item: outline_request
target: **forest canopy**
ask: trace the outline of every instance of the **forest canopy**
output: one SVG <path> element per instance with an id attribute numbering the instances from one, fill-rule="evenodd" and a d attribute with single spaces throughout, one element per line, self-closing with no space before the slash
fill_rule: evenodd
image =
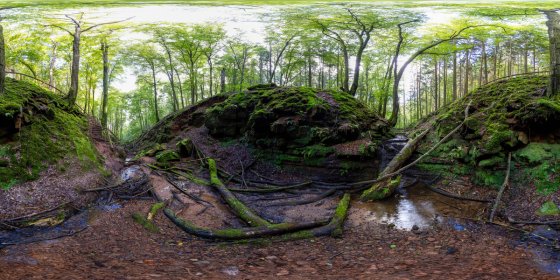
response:
<path id="1" fill-rule="evenodd" d="M 81 1 L 14 1 L 8 4 L 12 9 L 3 10 L 7 73 L 65 94 L 85 112 L 97 117 L 121 139 L 133 139 L 167 114 L 217 94 L 242 90 L 250 85 L 269 83 L 329 89 L 339 89 L 350 93 L 397 126 L 407 126 L 483 84 L 506 76 L 547 71 L 549 67 L 548 40 L 545 15 L 539 9 L 553 8 L 553 1 L 540 1 L 538 5 L 520 1 L 498 1 L 495 8 L 482 8 L 470 2 L 431 2 L 428 7 L 424 2 L 396 1 L 389 6 L 379 3 L 334 3 L 330 5 L 316 5 L 299 1 L 272 1 L 265 4 L 294 4 L 261 9 L 262 1 L 253 1 L 255 6 L 237 7 L 193 7 L 194 13 L 204 11 L 209 15 L 192 20 L 162 16 L 148 17 L 143 7 L 134 8 L 134 1 L 122 1 L 103 8 L 94 5 L 84 9 L 76 6 Z M 148 9 L 169 13 L 173 6 L 157 6 L 161 3 L 169 4 L 186 3 L 190 1 L 152 1 Z M 131 8 L 138 12 L 130 19 Z M 224 5 L 237 1 L 223 1 Z"/>

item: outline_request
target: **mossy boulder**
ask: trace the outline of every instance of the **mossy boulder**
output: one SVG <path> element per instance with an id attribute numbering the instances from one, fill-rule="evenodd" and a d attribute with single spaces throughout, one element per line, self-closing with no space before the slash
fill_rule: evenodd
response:
<path id="1" fill-rule="evenodd" d="M 355 149 L 355 156 L 372 157 L 381 140 L 387 133 L 389 129 L 388 123 L 363 104 L 350 95 L 341 91 L 322 90 L 304 87 L 277 87 L 273 85 L 261 85 L 252 87 L 245 91 L 232 94 L 222 102 L 215 104 L 207 109 L 205 125 L 209 130 L 211 135 L 219 139 L 238 138 L 245 138 L 249 143 L 262 150 L 279 150 L 290 156 L 298 156 L 306 158 L 324 158 L 335 153 L 338 149 L 334 146 L 360 140 L 366 140 L 361 150 Z"/>
<path id="2" fill-rule="evenodd" d="M 541 206 L 537 212 L 538 215 L 545 216 L 553 216 L 560 215 L 560 208 L 552 201 L 547 201 Z"/>
<path id="3" fill-rule="evenodd" d="M 68 108 L 65 101 L 59 96 L 27 82 L 19 81 L 8 78 L 6 82 L 6 93 L 0 96 L 0 188 L 6 189 L 20 183 L 37 179 L 40 173 L 48 167 L 57 167 L 60 171 L 64 171 L 67 164 L 74 163 L 76 159 L 84 169 L 103 168 L 97 152 L 88 135 L 88 119 L 74 108 Z"/>

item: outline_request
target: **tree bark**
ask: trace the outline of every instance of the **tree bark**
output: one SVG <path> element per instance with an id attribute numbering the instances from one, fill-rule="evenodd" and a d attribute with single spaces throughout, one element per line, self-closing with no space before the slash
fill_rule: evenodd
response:
<path id="1" fill-rule="evenodd" d="M 548 95 L 550 96 L 558 94 L 560 86 L 560 15 L 557 11 L 559 10 L 546 10 L 542 11 L 546 16 L 547 20 L 546 24 L 548 28 L 549 41 L 550 61 L 550 80 L 548 88 Z"/>
<path id="2" fill-rule="evenodd" d="M 154 100 L 154 105 L 156 120 L 156 122 L 159 122 L 160 120 L 158 105 L 158 97 L 157 86 L 156 71 L 154 62 L 152 62 L 151 65 L 152 74 L 153 82 Z"/>
<path id="3" fill-rule="evenodd" d="M 101 48 L 103 61 L 103 86 L 102 84 L 103 90 L 102 96 L 101 117 L 101 124 L 103 129 L 107 129 L 107 112 L 109 84 L 109 60 L 108 56 L 109 46 L 104 40 L 101 44 Z"/>
<path id="4" fill-rule="evenodd" d="M 67 97 L 69 105 L 72 106 L 76 103 L 77 96 L 79 84 L 79 78 L 80 56 L 80 48 L 81 32 L 81 27 L 77 25 L 73 34 L 72 60 L 71 65 L 70 83 L 70 87 L 69 92 Z"/>
<path id="5" fill-rule="evenodd" d="M 3 27 L 4 26 L 0 25 L 0 95 L 5 93 L 5 88 L 6 68 L 5 45 Z"/>

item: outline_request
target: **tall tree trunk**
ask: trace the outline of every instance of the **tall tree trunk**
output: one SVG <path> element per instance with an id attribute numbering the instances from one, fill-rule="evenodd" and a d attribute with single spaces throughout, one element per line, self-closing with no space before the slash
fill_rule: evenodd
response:
<path id="1" fill-rule="evenodd" d="M 444 62 L 443 79 L 443 101 L 444 105 L 447 105 L 447 95 L 448 77 L 448 63 L 447 58 L 445 58 L 443 64 Z"/>
<path id="2" fill-rule="evenodd" d="M 0 95 L 5 93 L 5 88 L 6 68 L 5 48 L 5 44 L 3 31 L 3 27 L 4 26 L 0 25 Z"/>
<path id="3" fill-rule="evenodd" d="M 458 72 L 457 63 L 457 52 L 454 52 L 453 63 L 453 80 L 452 91 L 453 91 L 452 95 L 452 99 L 454 102 L 457 98 L 458 87 L 457 82 L 457 76 Z"/>
<path id="4" fill-rule="evenodd" d="M 470 66 L 470 54 L 469 50 L 466 50 L 466 61 L 465 72 L 464 87 L 463 96 L 464 96 L 468 93 L 469 87 L 469 82 Z"/>
<path id="5" fill-rule="evenodd" d="M 194 105 L 196 102 L 197 87 L 196 80 L 195 67 L 194 63 L 191 63 L 190 66 L 190 71 L 189 76 L 190 80 L 191 98 L 191 105 Z"/>
<path id="6" fill-rule="evenodd" d="M 151 66 L 153 82 L 154 100 L 154 105 L 156 120 L 156 122 L 159 122 L 160 120 L 158 105 L 158 99 L 157 86 L 156 71 L 154 63 L 152 63 Z"/>
<path id="7" fill-rule="evenodd" d="M 71 68 L 70 83 L 70 87 L 69 92 L 67 97 L 69 105 L 72 106 L 76 103 L 77 96 L 79 84 L 79 78 L 80 56 L 80 51 L 81 29 L 79 26 L 76 26 L 73 35 L 73 47 Z"/>
<path id="8" fill-rule="evenodd" d="M 226 80 L 226 72 L 225 68 L 222 68 L 220 72 L 220 91 L 221 93 L 225 93 L 226 89 L 225 90 Z"/>
<path id="9" fill-rule="evenodd" d="M 213 95 L 213 66 L 212 59 L 211 57 L 207 57 L 207 61 L 209 68 L 209 94 L 211 98 Z"/>
<path id="10" fill-rule="evenodd" d="M 103 91 L 102 95 L 101 118 L 101 124 L 104 129 L 107 129 L 107 107 L 108 103 L 109 85 L 109 64 L 108 51 L 109 47 L 106 42 L 102 42 L 101 47 L 103 62 Z"/>
<path id="11" fill-rule="evenodd" d="M 49 63 L 49 86 L 51 90 L 55 90 L 54 89 L 56 86 L 55 82 L 54 75 L 55 66 L 57 58 L 57 51 L 59 44 L 58 42 L 54 42 L 53 40 L 52 44 L 52 48 L 51 57 Z"/>
<path id="12" fill-rule="evenodd" d="M 550 63 L 550 80 L 548 90 L 548 96 L 556 95 L 559 91 L 560 85 L 560 14 L 555 10 L 547 10 L 543 11 L 547 18 L 547 23 L 549 39 Z"/>

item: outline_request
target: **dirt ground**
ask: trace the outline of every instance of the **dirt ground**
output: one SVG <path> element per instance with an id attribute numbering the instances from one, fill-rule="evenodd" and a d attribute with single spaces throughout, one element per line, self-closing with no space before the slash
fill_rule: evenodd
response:
<path id="1" fill-rule="evenodd" d="M 123 204 L 122 208 L 106 211 L 97 210 L 89 213 L 89 228 L 70 237 L 30 244 L 10 246 L 0 250 L 0 274 L 3 279 L 233 279 L 413 279 L 560 279 L 558 275 L 546 274 L 537 267 L 530 253 L 521 246 L 516 246 L 516 235 L 494 227 L 466 224 L 466 230 L 459 231 L 444 223 L 426 230 L 414 231 L 403 231 L 375 222 L 358 222 L 360 208 L 352 208 L 343 238 L 337 239 L 328 237 L 279 243 L 232 244 L 204 241 L 193 237 L 181 231 L 173 225 L 160 213 L 155 221 L 160 228 L 161 233 L 151 233 L 132 221 L 130 216 L 134 212 L 147 212 L 152 201 L 131 201 Z"/>

